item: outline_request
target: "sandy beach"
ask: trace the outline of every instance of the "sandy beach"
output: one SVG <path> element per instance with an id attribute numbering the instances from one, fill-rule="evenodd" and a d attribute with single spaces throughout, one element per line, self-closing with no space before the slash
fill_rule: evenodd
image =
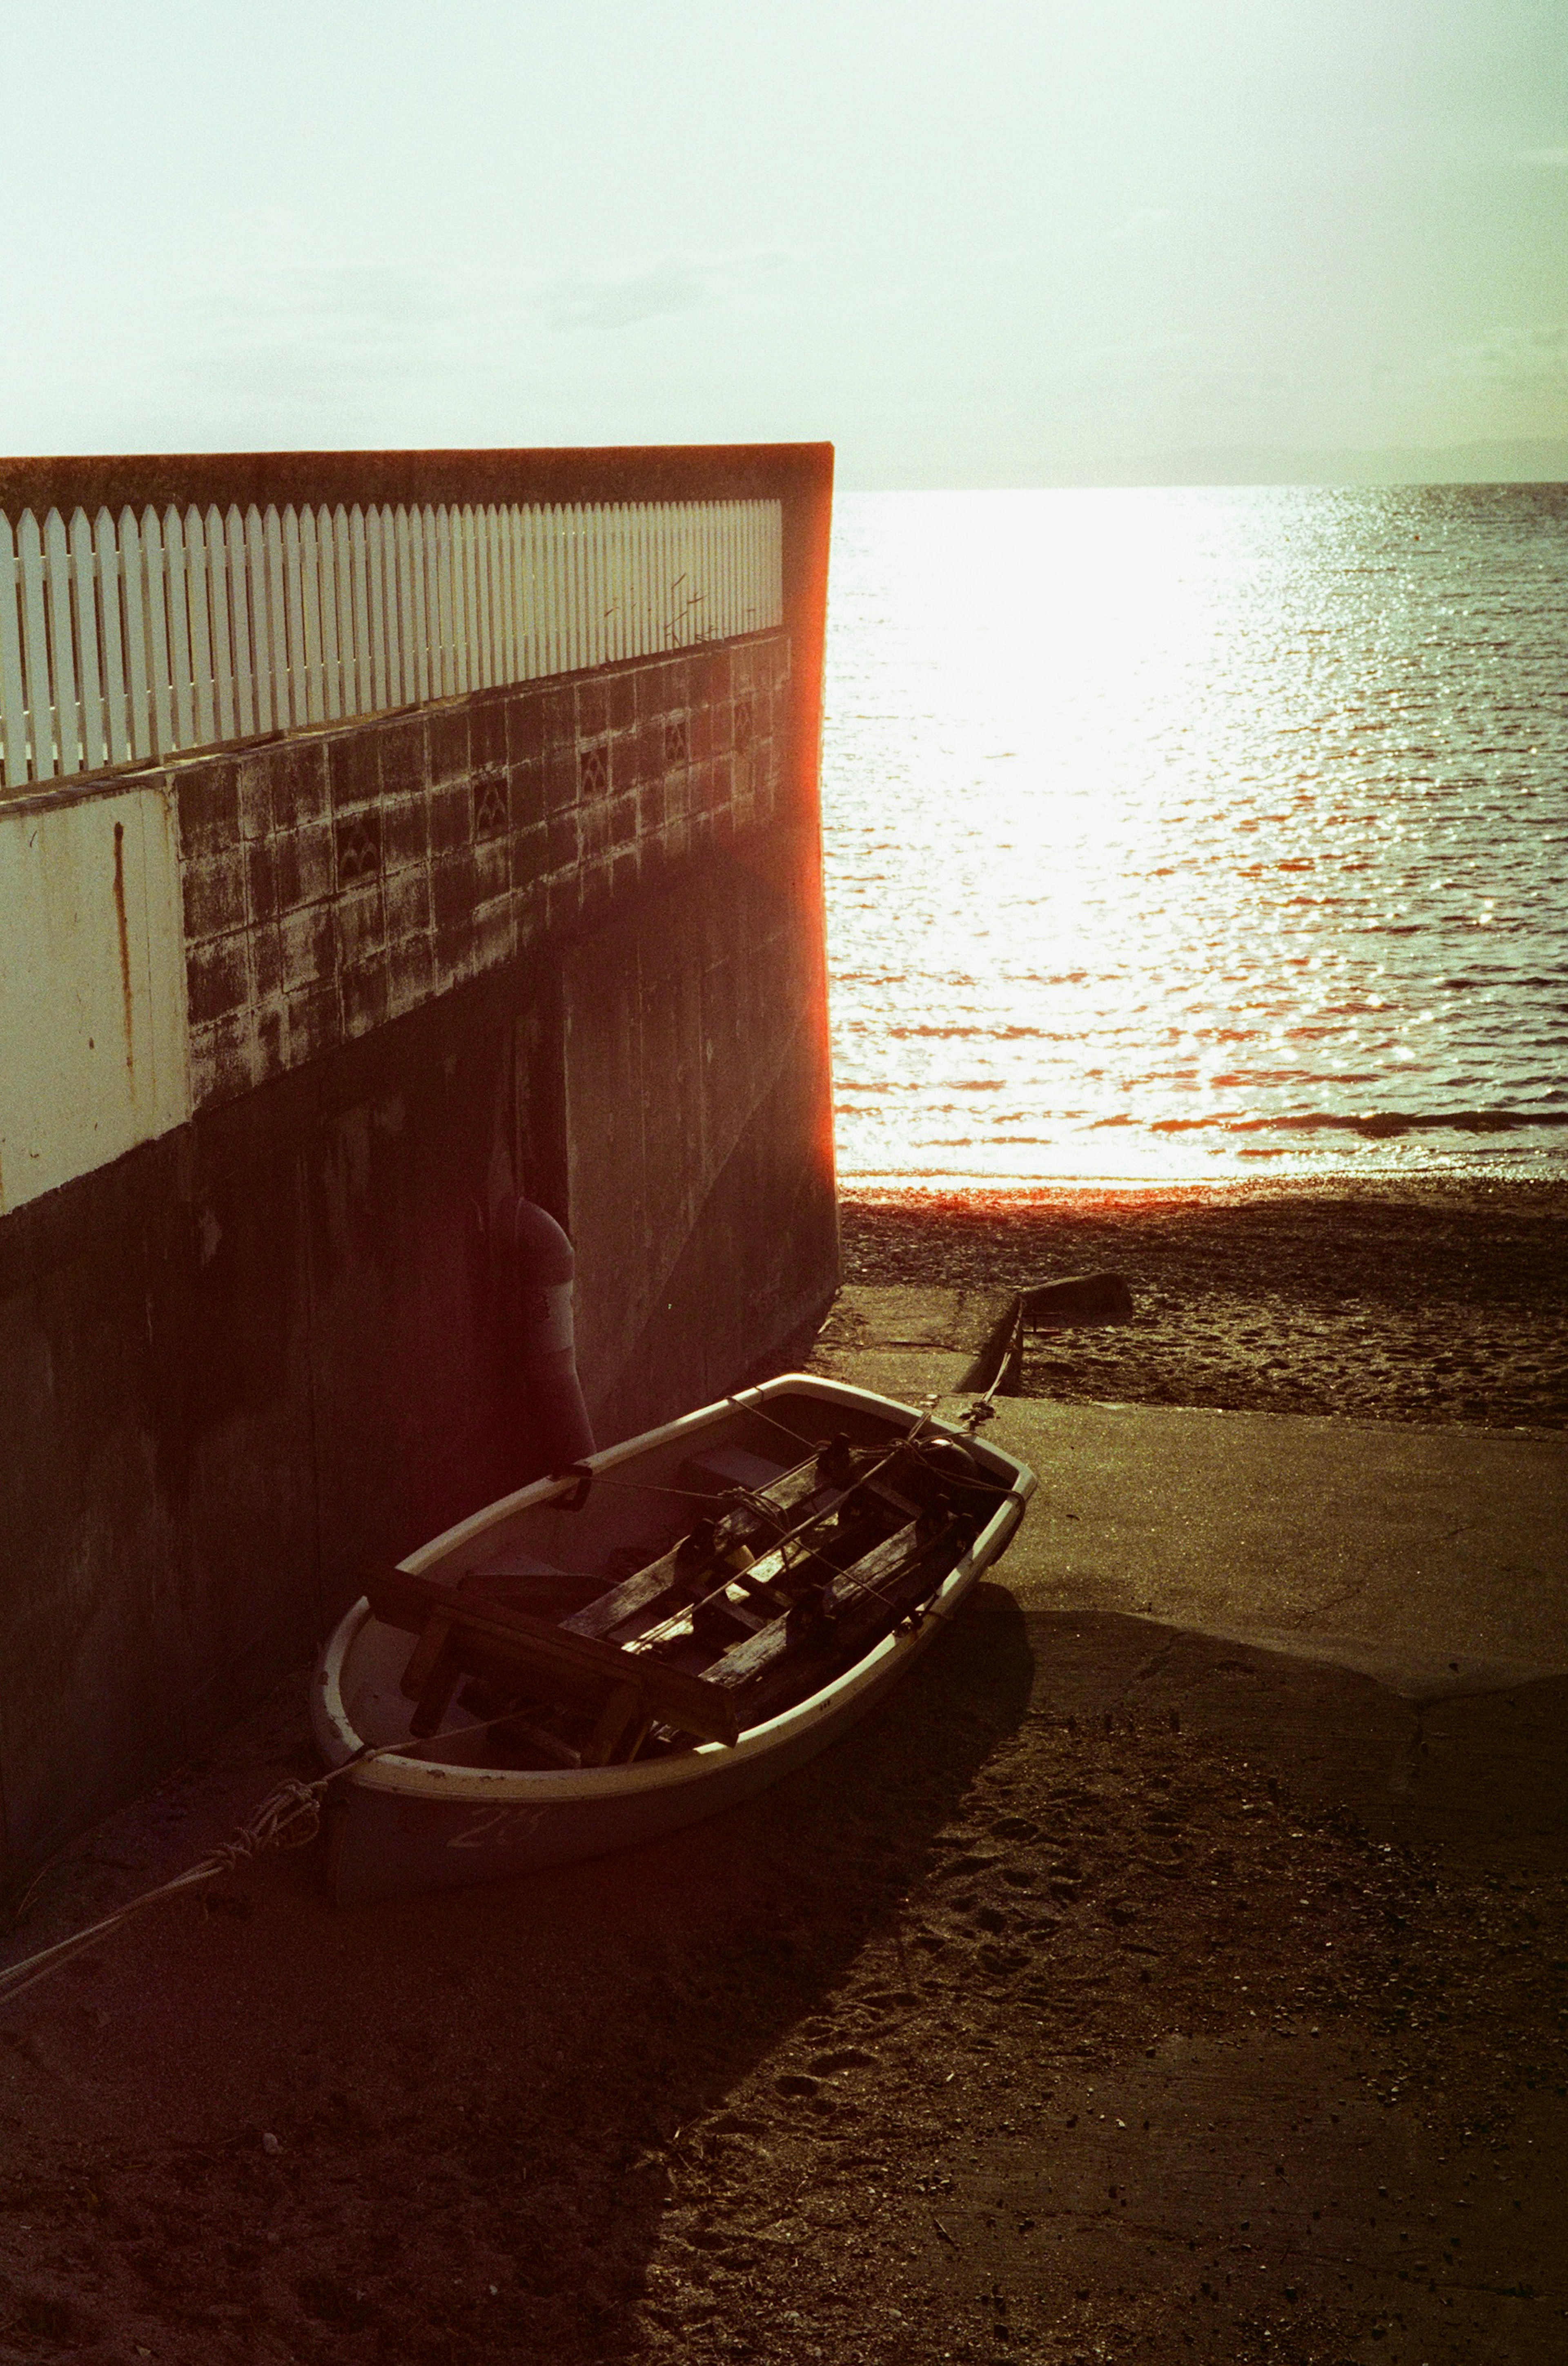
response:
<path id="1" fill-rule="evenodd" d="M 1224 1187 L 1104 1187 L 964 1195 L 846 1190 L 840 1205 L 845 1281 L 1013 1285 L 1103 1268 L 1128 1279 L 1136 1310 L 1131 1323 L 1031 1337 L 1024 1389 L 1039 1396 L 1505 1426 L 1562 1426 L 1568 1420 L 1568 1182 L 1435 1177 L 1393 1181 L 1294 1182 Z"/>

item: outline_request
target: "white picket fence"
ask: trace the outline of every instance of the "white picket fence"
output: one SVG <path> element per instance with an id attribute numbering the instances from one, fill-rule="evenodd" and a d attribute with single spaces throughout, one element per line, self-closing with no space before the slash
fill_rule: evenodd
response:
<path id="1" fill-rule="evenodd" d="M 109 513 L 0 514 L 0 781 L 9 789 L 297 726 L 323 723 L 644 656 L 777 625 L 782 615 L 782 513 L 778 500 L 664 504 L 258 507 Z"/>

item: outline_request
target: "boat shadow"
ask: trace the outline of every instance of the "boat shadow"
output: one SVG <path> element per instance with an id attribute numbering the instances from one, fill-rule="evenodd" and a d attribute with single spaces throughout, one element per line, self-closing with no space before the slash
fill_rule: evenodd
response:
<path id="1" fill-rule="evenodd" d="M 441 2300 L 447 2357 L 491 2355 L 502 2301 L 510 2355 L 606 2359 L 647 2347 L 640 2304 L 667 2206 L 707 2189 L 723 2146 L 855 2139 L 855 2102 L 831 2078 L 815 2079 L 788 2043 L 801 2033 L 807 2055 L 831 2045 L 835 2005 L 864 1981 L 863 1957 L 890 1941 L 871 1988 L 915 1988 L 933 1967 L 898 1935 L 898 1910 L 983 1763 L 1025 1713 L 1034 1669 L 1025 1622 L 1011 1594 L 984 1584 L 885 1705 L 823 1756 L 758 1799 L 648 1848 L 482 1889 L 414 1899 L 337 1918 L 361 1966 L 317 2041 L 352 2053 L 343 2140 L 364 2139 L 360 2175 L 375 2179 L 379 2244 L 418 2248 Z M 360 2332 L 371 2335 L 377 2276 L 344 2224 L 335 2280 L 360 2294 Z M 389 2023 L 381 1966 L 398 1965 L 396 2025 Z M 446 2196 L 432 2225 L 431 2191 Z M 745 2110 L 725 2110 L 744 2084 Z"/>

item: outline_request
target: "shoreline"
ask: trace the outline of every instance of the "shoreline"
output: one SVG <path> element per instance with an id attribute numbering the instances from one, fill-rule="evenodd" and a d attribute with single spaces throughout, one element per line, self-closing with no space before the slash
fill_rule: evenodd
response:
<path id="1" fill-rule="evenodd" d="M 1031 1335 L 1025 1345 L 1024 1393 L 1060 1398 L 1561 1430 L 1568 1420 L 1568 1180 L 1448 1173 L 1375 1177 L 1336 1175 L 1212 1182 L 1068 1181 L 1011 1189 L 866 1189 L 846 1177 L 839 1189 L 845 1281 L 1006 1287 L 1098 1269 L 1120 1272 L 1131 1286 L 1136 1312 L 1128 1324 Z"/>

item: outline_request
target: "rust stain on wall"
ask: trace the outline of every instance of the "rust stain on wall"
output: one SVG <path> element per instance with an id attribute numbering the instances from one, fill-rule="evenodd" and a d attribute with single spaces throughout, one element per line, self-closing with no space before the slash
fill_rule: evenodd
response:
<path id="1" fill-rule="evenodd" d="M 117 821 L 114 827 L 115 860 L 114 892 L 117 918 L 126 1049 L 126 1065 L 129 1072 L 134 1073 L 133 1008 L 124 871 L 124 823 Z"/>

